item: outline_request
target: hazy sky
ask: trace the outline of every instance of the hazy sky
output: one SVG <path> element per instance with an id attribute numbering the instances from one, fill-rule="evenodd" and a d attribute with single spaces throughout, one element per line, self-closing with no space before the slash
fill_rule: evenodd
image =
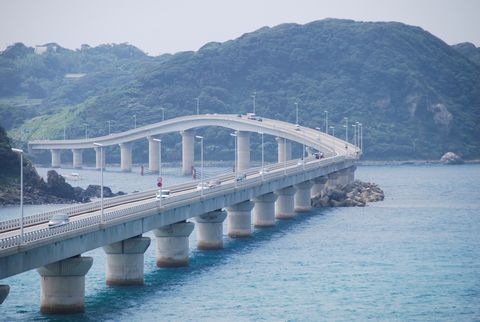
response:
<path id="1" fill-rule="evenodd" d="M 85 43 L 94 46 L 104 43 L 122 43 L 127 42 L 138 47 L 151 55 L 188 50 L 196 50 L 209 41 L 225 41 L 255 30 L 263 26 L 272 26 L 287 22 L 304 23 L 329 17 L 334 18 L 345 18 L 362 21 L 398 21 L 421 27 L 450 44 L 468 41 L 480 46 L 480 0 L 333 0 L 329 1 L 317 0 L 243 0 L 239 1 L 217 0 L 199 0 L 195 1 L 177 0 L 130 0 L 0 0 L 0 50 L 16 42 L 22 42 L 30 46 L 56 41 L 61 46 L 74 49 Z"/>

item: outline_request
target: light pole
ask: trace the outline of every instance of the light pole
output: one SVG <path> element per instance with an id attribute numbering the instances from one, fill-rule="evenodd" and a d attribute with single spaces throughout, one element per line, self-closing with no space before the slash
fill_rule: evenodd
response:
<path id="1" fill-rule="evenodd" d="M 287 157 L 286 152 L 287 154 L 286 143 L 286 138 L 284 138 L 284 172 L 285 176 L 287 174 L 286 167 L 286 161 Z"/>
<path id="2" fill-rule="evenodd" d="M 293 103 L 295 104 L 296 110 L 296 125 L 299 125 L 299 121 L 298 110 L 298 104 L 297 102 Z"/>
<path id="3" fill-rule="evenodd" d="M 23 200 L 23 151 L 22 149 L 12 148 L 12 151 L 20 154 L 20 205 L 21 211 L 20 232 L 20 244 L 23 244 L 24 238 L 24 221 Z"/>
<path id="4" fill-rule="evenodd" d="M 109 120 L 107 121 L 108 125 L 108 135 L 111 135 L 111 121 Z"/>
<path id="5" fill-rule="evenodd" d="M 235 133 L 230 133 L 230 135 L 236 139 L 234 139 L 235 145 L 235 155 L 234 172 L 234 177 L 235 175 L 234 182 L 234 186 L 237 187 L 237 167 L 237 134 Z"/>
<path id="6" fill-rule="evenodd" d="M 63 139 L 65 142 L 66 138 L 66 125 L 64 125 L 63 130 Z"/>
<path id="7" fill-rule="evenodd" d="M 335 147 L 335 128 L 334 126 L 330 126 L 331 131 L 332 129 L 333 137 L 333 147 L 334 155 L 336 154 Z"/>
<path id="8" fill-rule="evenodd" d="M 352 124 L 353 130 L 354 131 L 353 140 L 354 146 L 357 146 L 357 138 L 356 134 L 357 130 L 356 128 L 357 126 L 356 124 Z"/>
<path id="9" fill-rule="evenodd" d="M 161 139 L 153 138 L 153 141 L 158 142 L 159 146 L 159 176 L 162 181 L 159 188 L 160 188 L 160 196 L 159 200 L 160 208 L 162 205 L 162 197 L 163 199 L 162 192 L 163 185 L 162 170 L 162 152 L 161 145 L 162 141 Z"/>
<path id="10" fill-rule="evenodd" d="M 197 115 L 199 115 L 199 97 L 196 97 L 195 99 L 197 103 L 196 106 L 197 111 Z"/>
<path id="11" fill-rule="evenodd" d="M 360 148 L 362 151 L 363 154 L 363 124 L 361 123 L 359 123 L 360 129 Z"/>
<path id="12" fill-rule="evenodd" d="M 103 177 L 104 159 L 103 144 L 97 143 L 96 142 L 92 144 L 95 146 L 100 147 L 101 161 L 101 224 L 105 223 L 104 222 L 104 182 Z"/>
<path id="13" fill-rule="evenodd" d="M 254 91 L 254 92 L 251 96 L 253 99 L 253 114 L 257 113 L 256 112 L 256 103 L 255 98 L 256 100 L 256 91 Z"/>
<path id="14" fill-rule="evenodd" d="M 134 129 L 136 129 L 136 122 L 137 124 L 136 120 L 137 121 L 135 113 L 133 116 L 134 120 Z"/>
<path id="15" fill-rule="evenodd" d="M 345 119 L 345 126 L 344 126 L 346 130 L 344 131 L 346 131 L 345 134 L 345 141 L 348 142 L 348 119 L 347 117 L 343 118 Z"/>
<path id="16" fill-rule="evenodd" d="M 201 136 L 197 136 L 199 135 L 195 136 L 198 139 L 200 139 L 201 145 L 201 194 L 203 197 L 204 183 L 204 168 L 203 151 L 203 139 L 205 139 Z"/>
<path id="17" fill-rule="evenodd" d="M 88 139 L 88 124 L 86 123 L 82 124 L 85 126 L 85 139 Z"/>
<path id="18" fill-rule="evenodd" d="M 162 112 L 162 123 L 164 120 L 164 112 L 165 108 L 162 107 L 160 108 Z"/>
<path id="19" fill-rule="evenodd" d="M 261 174 L 262 180 L 263 182 L 264 178 L 264 133 L 262 132 L 260 132 L 261 136 L 261 170 L 262 176 Z"/>
<path id="20" fill-rule="evenodd" d="M 324 111 L 325 115 L 325 131 L 327 135 L 328 133 L 328 128 L 329 130 L 328 123 L 328 111 L 326 110 Z"/>

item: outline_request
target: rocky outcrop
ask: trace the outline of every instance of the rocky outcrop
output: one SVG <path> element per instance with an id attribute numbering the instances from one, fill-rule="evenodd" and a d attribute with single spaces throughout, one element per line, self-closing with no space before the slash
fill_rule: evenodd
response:
<path id="1" fill-rule="evenodd" d="M 322 192 L 322 194 L 312 198 L 312 207 L 353 207 L 358 206 L 363 207 L 369 202 L 374 202 L 384 200 L 384 191 L 375 184 L 357 180 L 352 183 L 345 186 L 332 189 L 328 189 Z"/>
<path id="2" fill-rule="evenodd" d="M 456 154 L 452 152 L 447 152 L 441 157 L 440 162 L 444 163 L 445 164 L 463 164 L 464 162 L 464 161 L 461 157 Z"/>

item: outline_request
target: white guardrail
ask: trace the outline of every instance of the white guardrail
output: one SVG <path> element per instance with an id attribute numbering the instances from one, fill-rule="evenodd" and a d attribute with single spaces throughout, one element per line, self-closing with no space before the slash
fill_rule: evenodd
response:
<path id="1" fill-rule="evenodd" d="M 99 201 L 84 205 L 79 205 L 27 217 L 25 223 L 42 223 L 48 220 L 52 214 L 61 212 L 64 213 L 92 212 L 92 216 L 89 217 L 71 221 L 65 225 L 51 228 L 44 228 L 28 232 L 24 234 L 23 244 L 31 243 L 42 239 L 46 239 L 55 236 L 65 235 L 73 231 L 92 228 L 101 224 L 101 217 L 100 213 L 94 215 L 94 212 L 99 211 Z M 236 187 L 233 181 L 226 184 L 221 184 L 212 188 L 204 189 L 203 193 L 203 197 L 200 196 L 201 192 L 195 189 L 198 182 L 193 183 L 181 184 L 170 188 L 171 190 L 184 191 L 188 188 L 195 188 L 192 192 L 170 197 L 162 200 L 162 208 L 178 203 L 179 204 L 186 201 L 190 202 L 194 198 L 205 198 L 205 196 L 222 193 Z M 159 201 L 155 199 L 141 204 L 118 210 L 104 212 L 104 223 L 121 220 L 124 220 L 137 215 L 142 212 L 156 208 L 160 211 Z M 293 160 L 286 163 L 287 168 L 286 174 L 295 174 L 321 166 L 326 166 L 333 163 L 345 160 L 346 158 L 342 156 L 339 156 L 330 158 L 308 162 L 304 165 L 298 164 L 299 160 Z M 261 182 L 264 182 L 284 175 L 284 163 L 278 164 L 268 167 L 270 172 L 264 173 L 263 178 L 259 175 L 253 178 L 243 180 L 236 183 L 237 188 L 244 188 L 250 186 L 254 186 Z M 111 206 L 113 204 L 117 205 L 152 197 L 157 189 L 155 189 L 127 196 L 123 196 L 107 200 Z M 0 250 L 7 249 L 21 245 L 20 235 L 16 235 L 0 239 Z M 234 175 L 224 175 L 214 179 L 222 181 L 234 179 Z M 247 176 L 258 172 L 258 168 L 247 171 Z M 2 227 L 7 227 L 10 220 L 2 223 Z M 295 163 L 299 165 L 292 168 Z"/>

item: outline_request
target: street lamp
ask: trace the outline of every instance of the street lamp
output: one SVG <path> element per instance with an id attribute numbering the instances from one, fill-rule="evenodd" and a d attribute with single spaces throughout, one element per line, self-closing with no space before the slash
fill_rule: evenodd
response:
<path id="1" fill-rule="evenodd" d="M 297 102 L 293 103 L 295 104 L 296 110 L 296 125 L 299 125 L 299 121 L 298 110 L 298 104 Z"/>
<path id="2" fill-rule="evenodd" d="M 162 107 L 160 108 L 162 112 L 162 123 L 164 120 L 164 112 L 165 108 Z"/>
<path id="3" fill-rule="evenodd" d="M 348 142 L 348 119 L 347 117 L 343 118 L 345 119 L 345 125 L 344 125 L 346 133 L 345 131 L 345 141 Z"/>
<path id="4" fill-rule="evenodd" d="M 264 179 L 264 133 L 262 132 L 260 132 L 261 136 L 261 168 L 261 172 L 262 182 Z"/>
<path id="5" fill-rule="evenodd" d="M 97 147 L 100 147 L 101 161 L 101 224 L 105 223 L 104 222 L 104 182 L 103 177 L 104 159 L 103 144 L 97 143 L 96 142 L 92 144 Z"/>
<path id="6" fill-rule="evenodd" d="M 361 123 L 359 123 L 360 129 L 360 143 L 359 141 L 360 145 L 360 151 L 361 149 L 363 153 L 363 124 Z"/>
<path id="7" fill-rule="evenodd" d="M 256 100 L 256 91 L 254 91 L 254 92 L 251 96 L 253 99 L 253 114 L 257 113 L 256 112 L 256 103 L 255 98 Z"/>
<path id="8" fill-rule="evenodd" d="M 235 133 L 230 133 L 231 136 L 235 138 L 235 155 L 234 172 L 234 177 L 235 175 L 234 184 L 235 188 L 237 185 L 237 166 L 237 134 Z"/>
<path id="9" fill-rule="evenodd" d="M 284 138 L 284 172 L 285 176 L 287 173 L 286 168 L 287 152 L 286 145 L 287 141 L 286 143 L 286 138 Z"/>
<path id="10" fill-rule="evenodd" d="M 329 130 L 328 123 L 328 111 L 326 110 L 324 111 L 325 115 L 325 131 L 327 135 L 328 133 L 328 128 Z"/>
<path id="11" fill-rule="evenodd" d="M 133 115 L 134 121 L 134 129 L 136 129 L 136 124 L 137 118 L 136 120 L 136 115 L 135 114 Z"/>
<path id="12" fill-rule="evenodd" d="M 66 125 L 64 125 L 63 130 L 63 139 L 65 142 L 66 138 Z"/>
<path id="13" fill-rule="evenodd" d="M 162 141 L 161 139 L 153 138 L 153 141 L 158 142 L 159 146 L 159 175 L 161 181 L 162 179 L 162 152 L 161 145 Z M 163 199 L 162 193 L 163 181 L 160 185 L 160 196 L 159 200 L 160 208 L 162 205 L 162 197 Z"/>
<path id="14" fill-rule="evenodd" d="M 86 123 L 82 124 L 85 126 L 85 139 L 89 138 L 88 137 L 88 124 Z"/>
<path id="15" fill-rule="evenodd" d="M 20 228 L 21 232 L 20 233 L 21 237 L 20 240 L 20 244 L 23 244 L 24 238 L 24 221 L 23 200 L 23 149 L 11 148 L 12 151 L 20 154 L 20 189 L 20 201 L 21 215 Z"/>
<path id="16" fill-rule="evenodd" d="M 357 127 L 356 129 L 357 125 L 356 124 L 352 124 L 353 130 L 354 131 L 353 140 L 354 146 L 357 146 L 357 137 L 356 133 L 357 131 Z"/>
<path id="17" fill-rule="evenodd" d="M 201 136 L 197 136 L 199 135 L 195 136 L 198 139 L 200 139 L 201 145 L 201 194 L 203 197 L 204 183 L 204 167 L 203 150 L 203 139 L 205 139 Z"/>
<path id="18" fill-rule="evenodd" d="M 330 126 L 331 131 L 332 129 L 333 137 L 333 148 L 334 154 L 336 154 L 335 147 L 335 128 L 334 126 Z"/>
<path id="19" fill-rule="evenodd" d="M 196 107 L 197 109 L 197 115 L 199 115 L 199 97 L 196 97 L 195 99 L 197 103 Z"/>
<path id="20" fill-rule="evenodd" d="M 109 120 L 107 121 L 108 125 L 108 135 L 111 135 L 111 120 Z"/>

